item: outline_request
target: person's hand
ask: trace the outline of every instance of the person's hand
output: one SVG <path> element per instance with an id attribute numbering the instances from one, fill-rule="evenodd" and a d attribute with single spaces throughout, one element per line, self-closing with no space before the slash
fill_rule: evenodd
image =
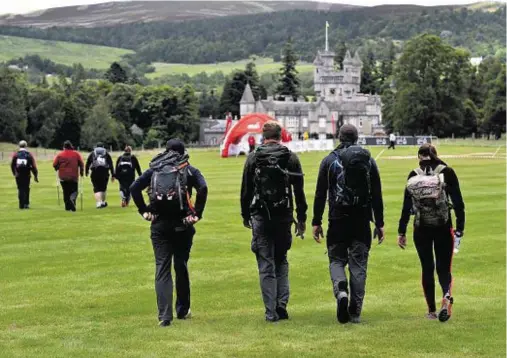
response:
<path id="1" fill-rule="evenodd" d="M 461 243 L 461 239 L 463 238 L 463 232 L 457 231 L 455 229 L 454 234 L 454 253 L 456 254 L 459 252 Z"/>
<path id="2" fill-rule="evenodd" d="M 322 238 L 324 237 L 323 230 L 321 225 L 316 225 L 314 226 L 313 227 L 313 237 L 316 242 L 320 244 L 322 242 L 321 239 Z"/>
<path id="3" fill-rule="evenodd" d="M 154 216 L 151 212 L 146 212 L 142 214 L 143 218 L 147 221 L 148 221 L 152 222 L 155 218 L 155 214 Z"/>
<path id="4" fill-rule="evenodd" d="M 399 234 L 398 239 L 398 245 L 401 249 L 405 249 L 407 244 L 406 235 L 404 234 Z"/>
<path id="5" fill-rule="evenodd" d="M 250 219 L 243 219 L 243 223 L 244 227 L 248 229 L 252 229 L 252 224 Z"/>
<path id="6" fill-rule="evenodd" d="M 199 220 L 198 216 L 190 215 L 183 219 L 183 221 L 185 224 L 186 225 L 192 225 L 196 224 Z"/>
<path id="7" fill-rule="evenodd" d="M 34 181 L 37 183 L 39 183 L 38 177 L 34 177 Z"/>
<path id="8" fill-rule="evenodd" d="M 379 228 L 375 228 L 374 231 L 374 239 L 378 237 L 378 243 L 379 245 L 383 243 L 385 236 L 385 232 L 383 227 Z"/>
<path id="9" fill-rule="evenodd" d="M 295 226 L 295 229 L 296 237 L 301 237 L 301 239 L 304 239 L 304 234 L 306 230 L 306 223 L 304 222 L 297 222 Z"/>

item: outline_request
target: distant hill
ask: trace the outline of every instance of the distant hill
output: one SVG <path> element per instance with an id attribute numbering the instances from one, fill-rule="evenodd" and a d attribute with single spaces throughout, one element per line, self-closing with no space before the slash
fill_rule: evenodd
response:
<path id="1" fill-rule="evenodd" d="M 215 18 L 222 18 L 228 16 L 267 13 L 290 10 L 307 10 L 336 12 L 359 7 L 354 5 L 339 4 L 311 1 L 133 1 L 129 2 L 111 2 L 93 5 L 58 7 L 22 15 L 6 15 L 0 16 L 0 25 L 19 26 L 30 26 L 44 28 L 56 26 L 63 27 L 91 27 L 112 26 L 120 24 L 139 22 L 155 22 L 160 21 L 169 22 Z"/>

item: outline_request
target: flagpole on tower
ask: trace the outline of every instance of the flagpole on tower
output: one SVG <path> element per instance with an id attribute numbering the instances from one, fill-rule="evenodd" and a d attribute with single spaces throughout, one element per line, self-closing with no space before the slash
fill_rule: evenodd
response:
<path id="1" fill-rule="evenodd" d="M 325 51 L 327 52 L 329 50 L 328 45 L 328 32 L 329 24 L 326 20 L 325 36 Z"/>

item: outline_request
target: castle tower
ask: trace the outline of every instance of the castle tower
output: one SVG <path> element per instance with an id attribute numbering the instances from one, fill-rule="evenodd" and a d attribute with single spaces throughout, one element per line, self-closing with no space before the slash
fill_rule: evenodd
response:
<path id="1" fill-rule="evenodd" d="M 240 117 L 255 112 L 255 99 L 249 83 L 247 83 L 241 99 L 240 102 Z"/>

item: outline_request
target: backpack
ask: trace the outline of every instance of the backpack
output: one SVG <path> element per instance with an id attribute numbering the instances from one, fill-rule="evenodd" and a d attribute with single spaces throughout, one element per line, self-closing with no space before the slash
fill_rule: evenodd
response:
<path id="1" fill-rule="evenodd" d="M 95 148 L 93 152 L 93 157 L 92 168 L 97 168 L 101 167 L 102 168 L 109 169 L 109 166 L 106 157 L 107 153 L 106 149 L 102 148 L 98 147 L 100 148 Z"/>
<path id="2" fill-rule="evenodd" d="M 332 153 L 337 157 L 329 169 L 329 178 L 334 177 L 335 181 L 334 189 L 335 193 L 334 202 L 330 205 L 342 207 L 367 207 L 371 201 L 371 185 L 370 180 L 371 160 L 371 156 L 369 151 L 357 145 L 354 145 Z"/>
<path id="3" fill-rule="evenodd" d="M 168 151 L 159 155 L 152 160 L 150 167 L 153 171 L 150 188 L 150 201 L 158 213 L 179 215 L 180 213 L 189 214 L 193 212 L 193 208 L 190 201 L 190 197 L 187 185 L 188 169 L 188 155 L 182 155 L 172 151 Z"/>
<path id="4" fill-rule="evenodd" d="M 117 175 L 119 175 L 119 176 L 132 174 L 134 169 L 133 170 L 132 156 L 130 155 L 123 155 L 120 159 L 118 165 Z"/>
<path id="5" fill-rule="evenodd" d="M 259 202 L 263 208 L 267 210 L 268 216 L 270 216 L 270 211 L 274 209 L 290 208 L 290 187 L 289 176 L 303 176 L 303 173 L 292 173 L 287 170 L 288 163 L 291 155 L 290 151 L 287 147 L 279 145 L 264 145 L 257 148 L 254 154 L 255 165 L 254 182 L 255 191 L 254 202 Z"/>
<path id="6" fill-rule="evenodd" d="M 17 154 L 16 158 L 16 167 L 17 171 L 25 171 L 30 169 L 29 166 L 29 162 L 30 156 L 29 152 L 24 150 L 20 150 Z"/>
<path id="7" fill-rule="evenodd" d="M 415 169 L 416 176 L 414 176 L 408 180 L 407 189 L 412 198 L 413 206 L 413 210 L 415 213 L 415 226 L 421 226 L 437 227 L 445 225 L 449 219 L 449 213 L 450 205 L 445 188 L 444 177 L 442 171 L 447 167 L 443 165 L 438 165 L 434 170 L 430 170 L 426 172 L 419 168 Z"/>

